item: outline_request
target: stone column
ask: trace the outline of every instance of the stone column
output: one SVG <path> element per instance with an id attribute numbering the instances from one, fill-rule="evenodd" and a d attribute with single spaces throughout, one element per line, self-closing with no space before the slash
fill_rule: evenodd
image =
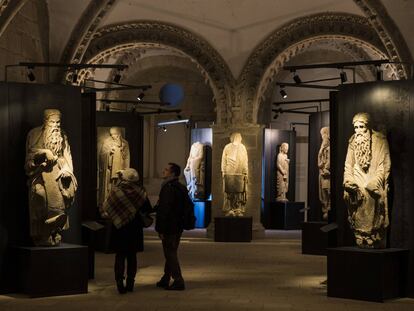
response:
<path id="1" fill-rule="evenodd" d="M 214 238 L 214 217 L 224 216 L 222 209 L 224 201 L 223 188 L 223 183 L 221 171 L 221 159 L 224 146 L 230 142 L 230 135 L 234 132 L 239 132 L 242 136 L 242 142 L 245 146 L 247 150 L 248 156 L 249 181 L 247 187 L 247 200 L 245 216 L 249 216 L 253 217 L 253 238 L 260 238 L 264 236 L 264 228 L 260 222 L 261 206 L 262 161 L 264 126 L 255 124 L 246 123 L 228 127 L 224 127 L 219 125 L 213 126 L 212 169 L 212 205 L 211 222 L 207 230 L 207 237 Z"/>

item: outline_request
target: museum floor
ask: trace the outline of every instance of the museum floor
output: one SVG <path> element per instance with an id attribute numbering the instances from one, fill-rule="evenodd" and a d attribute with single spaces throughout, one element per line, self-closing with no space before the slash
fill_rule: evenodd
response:
<path id="1" fill-rule="evenodd" d="M 140 271 L 137 278 L 135 292 L 120 296 L 116 290 L 112 272 L 113 254 L 96 253 L 96 279 L 89 282 L 89 294 L 32 299 L 19 295 L 0 296 L 0 310 L 51 310 L 55 311 L 74 310 L 141 310 L 145 311 L 150 310 L 164 311 L 169 310 L 212 310 L 216 311 L 223 310 L 336 310 L 377 310 L 414 310 L 414 299 L 400 299 L 382 303 L 374 303 L 332 298 L 326 297 L 326 287 L 319 284 L 326 279 L 326 258 L 321 256 L 301 255 L 300 231 L 266 231 L 266 238 L 249 243 L 215 243 L 205 238 L 205 230 L 195 230 L 186 234 L 180 247 L 180 254 L 184 276 L 186 280 L 187 290 L 182 292 L 170 292 L 154 287 L 161 274 L 163 261 L 160 243 L 153 231 L 146 231 L 146 250 L 139 258 Z"/>

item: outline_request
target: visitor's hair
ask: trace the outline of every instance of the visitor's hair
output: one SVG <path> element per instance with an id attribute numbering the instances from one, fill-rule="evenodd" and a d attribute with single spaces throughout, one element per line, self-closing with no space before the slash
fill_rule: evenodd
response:
<path id="1" fill-rule="evenodd" d="M 170 167 L 171 172 L 173 173 L 175 177 L 179 177 L 181 173 L 181 168 L 178 164 L 174 163 L 168 163 L 168 164 Z"/>

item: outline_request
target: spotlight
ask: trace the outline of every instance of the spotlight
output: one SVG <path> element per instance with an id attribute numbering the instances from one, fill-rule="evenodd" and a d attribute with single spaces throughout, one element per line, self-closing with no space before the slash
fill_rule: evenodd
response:
<path id="1" fill-rule="evenodd" d="M 162 126 L 162 128 L 163 132 L 167 132 L 167 130 L 166 126 Z"/>
<path id="2" fill-rule="evenodd" d="M 280 116 L 278 115 L 280 114 L 276 113 L 273 118 L 274 120 L 278 118 Z"/>
<path id="3" fill-rule="evenodd" d="M 106 104 L 105 107 L 105 111 L 108 112 L 110 111 L 110 104 Z"/>
<path id="4" fill-rule="evenodd" d="M 377 68 L 376 76 L 376 80 L 379 81 L 383 81 L 383 72 L 379 66 Z"/>
<path id="5" fill-rule="evenodd" d="M 119 72 L 114 76 L 113 81 L 115 83 L 119 83 L 121 79 L 121 75 Z"/>
<path id="6" fill-rule="evenodd" d="M 33 82 L 34 80 L 35 82 L 36 78 L 33 71 L 34 68 L 32 67 L 28 67 L 27 78 L 28 76 L 29 81 Z"/>
<path id="7" fill-rule="evenodd" d="M 138 101 L 142 101 L 143 97 L 144 99 L 145 94 L 142 92 L 138 95 L 137 99 Z"/>
<path id="8" fill-rule="evenodd" d="M 179 114 L 176 115 L 176 116 L 178 120 L 181 120 L 182 118 L 183 117 Z"/>
<path id="9" fill-rule="evenodd" d="M 280 94 L 284 99 L 288 97 L 288 96 L 285 90 L 284 89 L 284 85 L 283 87 L 281 86 L 280 90 Z"/>
<path id="10" fill-rule="evenodd" d="M 293 77 L 293 79 L 296 84 L 300 84 L 302 82 L 299 76 L 295 73 Z"/>
<path id="11" fill-rule="evenodd" d="M 343 83 L 347 82 L 347 75 L 345 71 L 341 71 L 340 74 L 341 83 Z"/>

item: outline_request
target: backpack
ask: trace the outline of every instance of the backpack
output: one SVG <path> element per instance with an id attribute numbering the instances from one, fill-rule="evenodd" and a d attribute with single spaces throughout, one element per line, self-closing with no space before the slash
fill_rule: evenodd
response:
<path id="1" fill-rule="evenodd" d="M 183 197 L 183 208 L 182 219 L 183 229 L 186 230 L 191 230 L 195 228 L 196 220 L 196 218 L 194 212 L 194 204 L 190 198 L 188 194 L 188 193 L 187 189 L 183 186 L 184 187 L 179 187 L 179 191 L 182 193 Z"/>

